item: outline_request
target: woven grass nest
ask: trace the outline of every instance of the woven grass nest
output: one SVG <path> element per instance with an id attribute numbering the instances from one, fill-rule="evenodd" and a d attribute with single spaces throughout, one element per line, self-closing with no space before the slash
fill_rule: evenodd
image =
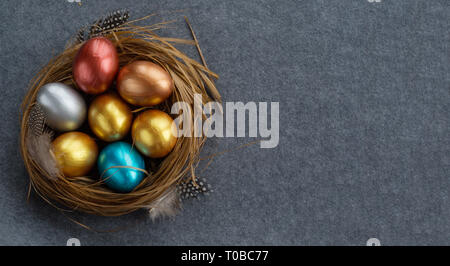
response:
<path id="1" fill-rule="evenodd" d="M 72 63 L 77 52 L 83 42 L 71 40 L 63 52 L 51 60 L 47 65 L 42 68 L 31 82 L 27 93 L 22 104 L 22 113 L 20 143 L 22 156 L 30 178 L 30 191 L 33 190 L 48 203 L 61 210 L 75 210 L 86 213 L 104 216 L 120 216 L 144 208 L 150 211 L 172 194 L 176 193 L 176 187 L 179 183 L 195 179 L 195 169 L 198 165 L 200 151 L 207 137 L 179 137 L 173 151 L 166 157 L 158 161 L 154 161 L 148 158 L 146 164 L 153 166 L 147 169 L 148 174 L 135 190 L 127 194 L 113 192 L 105 186 L 98 176 L 67 177 L 58 172 L 55 177 L 50 175 L 44 164 L 51 163 L 52 158 L 50 149 L 38 150 L 33 150 L 33 144 L 43 139 L 53 140 L 58 134 L 45 126 L 40 116 L 35 114 L 35 102 L 37 93 L 44 84 L 52 82 L 61 82 L 73 87 L 77 88 L 72 75 Z M 143 22 L 150 16 L 138 20 L 130 21 L 111 27 L 92 26 L 97 35 L 101 35 L 112 41 L 116 47 L 119 57 L 120 68 L 133 60 L 147 60 L 158 64 L 168 71 L 174 81 L 175 89 L 172 95 L 163 103 L 154 107 L 170 114 L 170 108 L 173 103 L 180 101 L 189 103 L 193 109 L 194 102 L 194 94 L 201 94 L 203 102 L 214 100 L 220 100 L 220 96 L 216 89 L 213 79 L 219 77 L 206 67 L 193 31 L 189 24 L 194 40 L 189 40 L 159 37 L 154 31 L 167 25 L 163 23 L 149 26 L 136 26 L 137 21 Z M 204 64 L 190 58 L 176 48 L 173 44 L 185 44 L 196 45 Z M 141 112 L 143 108 L 133 110 L 134 117 Z M 51 161 L 43 161 L 41 157 L 46 158 Z M 87 102 L 93 99 L 87 96 Z M 173 199 L 169 204 L 174 204 Z"/>

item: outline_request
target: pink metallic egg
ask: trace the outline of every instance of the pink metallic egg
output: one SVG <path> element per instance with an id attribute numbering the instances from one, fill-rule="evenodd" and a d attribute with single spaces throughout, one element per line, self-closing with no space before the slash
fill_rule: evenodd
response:
<path id="1" fill-rule="evenodd" d="M 91 94 L 98 94 L 107 90 L 112 83 L 118 71 L 119 65 L 118 55 L 114 44 L 106 38 L 102 37 L 96 37 L 89 40 L 81 47 L 76 56 L 73 63 L 73 74 L 75 82 L 80 89 L 86 93 Z"/>

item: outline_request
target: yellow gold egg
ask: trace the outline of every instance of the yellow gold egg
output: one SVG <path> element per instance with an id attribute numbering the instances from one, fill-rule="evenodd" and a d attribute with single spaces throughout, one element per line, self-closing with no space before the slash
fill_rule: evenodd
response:
<path id="1" fill-rule="evenodd" d="M 177 140 L 176 134 L 177 130 L 175 123 L 173 123 L 173 119 L 166 113 L 158 110 L 149 110 L 140 114 L 133 123 L 132 128 L 132 136 L 135 147 L 143 154 L 152 158 L 160 158 L 165 156 L 171 152 L 175 145 Z"/>
<path id="2" fill-rule="evenodd" d="M 88 119 L 90 127 L 94 134 L 99 138 L 104 141 L 110 142 L 119 140 L 123 138 L 128 134 L 132 121 L 132 113 L 128 105 L 118 96 L 112 93 L 108 93 L 96 97 L 89 107 L 88 114 Z"/>
<path id="3" fill-rule="evenodd" d="M 86 175 L 92 168 L 96 162 L 98 154 L 98 147 L 94 140 L 87 134 L 80 132 L 69 132 L 61 135 L 52 142 L 52 151 L 55 157 L 57 163 L 60 169 L 65 176 L 73 177 Z"/>

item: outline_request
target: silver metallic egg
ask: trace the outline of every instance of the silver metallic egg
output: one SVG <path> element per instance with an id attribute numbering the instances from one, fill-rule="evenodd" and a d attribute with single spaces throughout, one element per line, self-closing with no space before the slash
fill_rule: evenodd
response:
<path id="1" fill-rule="evenodd" d="M 53 129 L 60 131 L 71 131 L 80 127 L 85 120 L 87 111 L 86 104 L 81 95 L 74 89 L 62 83 L 48 83 L 40 88 L 39 92 L 38 92 L 36 101 L 41 106 L 46 118 L 46 124 Z"/>

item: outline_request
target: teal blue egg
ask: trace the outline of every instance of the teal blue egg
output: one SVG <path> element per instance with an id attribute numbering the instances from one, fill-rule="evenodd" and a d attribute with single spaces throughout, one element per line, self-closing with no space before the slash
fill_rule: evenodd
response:
<path id="1" fill-rule="evenodd" d="M 107 186 L 115 191 L 124 193 L 131 192 L 142 181 L 146 174 L 142 171 L 137 170 L 132 168 L 145 169 L 145 163 L 143 158 L 136 149 L 135 149 L 128 143 L 118 141 L 120 142 L 115 142 L 108 145 L 101 151 L 98 157 L 98 169 L 101 176 Z"/>

